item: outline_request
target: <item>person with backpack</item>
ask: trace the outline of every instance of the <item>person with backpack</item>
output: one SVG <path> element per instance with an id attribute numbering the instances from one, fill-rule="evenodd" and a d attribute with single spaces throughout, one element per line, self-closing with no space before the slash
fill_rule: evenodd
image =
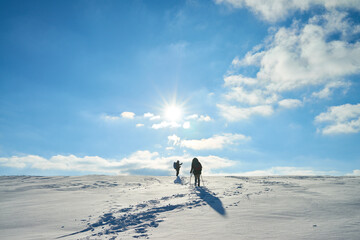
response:
<path id="1" fill-rule="evenodd" d="M 190 174 L 193 173 L 195 178 L 195 186 L 200 186 L 200 177 L 202 169 L 202 165 L 201 164 L 197 158 L 195 158 L 192 160 L 191 171 L 190 169 Z"/>
<path id="2" fill-rule="evenodd" d="M 179 174 L 179 171 L 181 167 L 182 164 L 184 164 L 179 162 L 181 161 L 177 160 L 177 162 L 174 162 L 174 168 L 176 171 L 176 176 L 180 175 Z"/>

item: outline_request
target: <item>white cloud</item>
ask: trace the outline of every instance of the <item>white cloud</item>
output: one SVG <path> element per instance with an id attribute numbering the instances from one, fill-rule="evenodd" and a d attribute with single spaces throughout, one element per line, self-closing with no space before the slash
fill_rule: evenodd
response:
<path id="1" fill-rule="evenodd" d="M 232 62 L 232 65 L 235 66 L 248 66 L 252 65 L 256 66 L 260 66 L 260 64 L 261 60 L 264 55 L 264 53 L 263 51 L 259 51 L 263 48 L 263 45 L 257 45 L 252 50 L 247 53 L 243 59 L 239 59 L 239 57 L 235 57 Z M 255 81 L 253 81 L 254 85 L 257 81 L 257 79 L 255 78 L 254 77 Z M 236 76 L 240 76 L 244 77 L 241 75 L 234 75 Z"/>
<path id="2" fill-rule="evenodd" d="M 258 170 L 240 173 L 239 173 L 235 175 L 248 176 L 310 176 L 329 175 L 338 175 L 338 172 L 334 171 L 318 171 L 311 169 L 307 168 L 291 167 L 271 167 L 273 168 L 262 170 Z"/>
<path id="3" fill-rule="evenodd" d="M 224 85 L 227 86 L 239 86 L 250 85 L 254 85 L 257 83 L 257 79 L 255 78 L 244 77 L 244 76 L 240 74 L 238 75 L 231 75 L 224 78 Z"/>
<path id="4" fill-rule="evenodd" d="M 131 112 L 123 112 L 119 115 L 112 115 L 104 114 L 100 117 L 106 121 L 117 121 L 121 119 L 122 118 L 130 119 L 134 119 L 135 115 L 135 113 Z"/>
<path id="5" fill-rule="evenodd" d="M 278 105 L 284 108 L 296 108 L 302 106 L 302 102 L 300 100 L 296 99 L 284 99 L 280 101 L 279 101 Z"/>
<path id="6" fill-rule="evenodd" d="M 220 110 L 221 115 L 229 121 L 237 121 L 241 120 L 248 119 L 254 115 L 267 116 L 272 115 L 274 111 L 272 106 L 268 105 L 260 105 L 258 106 L 241 108 L 241 107 L 225 105 L 221 104 L 217 104 L 217 106 Z"/>
<path id="7" fill-rule="evenodd" d="M 174 134 L 170 136 L 168 136 L 168 143 L 173 145 L 177 145 L 180 144 L 180 137 L 179 137 Z"/>
<path id="8" fill-rule="evenodd" d="M 121 170 L 126 173 L 134 170 L 145 169 L 160 170 L 167 171 L 172 174 L 173 168 L 173 162 L 178 160 L 183 163 L 182 167 L 182 171 L 189 172 L 191 164 L 193 157 L 187 154 L 181 156 L 177 156 L 163 157 L 157 152 L 144 151 L 137 151 L 126 158 L 120 159 Z M 235 162 L 227 159 L 216 156 L 208 155 L 210 156 L 197 156 L 203 166 L 203 174 L 211 174 L 214 170 L 231 166 L 235 164 Z"/>
<path id="9" fill-rule="evenodd" d="M 138 123 L 137 125 L 136 123 L 136 127 L 143 127 L 145 125 L 141 123 Z"/>
<path id="10" fill-rule="evenodd" d="M 172 164 L 174 161 L 179 160 L 184 163 L 182 170 L 187 172 L 190 171 L 190 167 L 193 156 L 187 155 L 180 156 L 162 157 L 157 152 L 143 151 L 137 151 L 129 156 L 120 160 L 114 160 L 106 159 L 96 156 L 92 156 L 78 157 L 74 155 L 62 156 L 64 155 L 57 155 L 48 159 L 34 155 L 20 156 L 15 156 L 7 158 L 0 158 L 0 166 L 4 166 L 8 167 L 21 169 L 25 168 L 41 170 L 72 171 L 82 172 L 85 174 L 93 173 L 110 174 L 128 174 L 135 170 L 147 169 L 154 170 L 161 170 L 167 172 L 172 173 L 173 169 Z M 217 156 L 208 156 L 197 156 L 203 165 L 203 172 L 206 174 L 211 174 L 213 170 L 234 165 L 235 162 Z"/>
<path id="11" fill-rule="evenodd" d="M 92 156 L 78 157 L 74 155 L 62 156 L 64 155 L 57 155 L 48 159 L 35 155 L 19 156 L 15 156 L 7 158 L 0 158 L 0 166 L 22 169 L 25 168 L 41 170 L 72 171 L 82 172 L 85 174 L 93 173 L 110 174 L 128 174 L 135 170 L 145 169 L 166 171 L 170 174 L 173 170 L 172 165 L 173 162 L 179 160 L 184 163 L 182 171 L 187 172 L 190 170 L 191 162 L 194 156 L 186 154 L 180 156 L 162 157 L 158 152 L 142 151 L 136 151 L 128 157 L 119 160 L 107 159 L 97 156 Z M 291 175 L 296 176 L 331 175 L 340 175 L 335 171 L 317 171 L 309 168 L 287 167 L 273 167 L 269 169 L 252 171 L 234 174 L 230 175 L 253 176 Z M 203 173 L 206 175 L 216 175 L 215 170 L 234 166 L 236 162 L 217 156 L 210 155 L 206 156 L 196 156 L 203 165 Z M 345 175 L 352 176 L 360 176 L 360 170 L 356 169 L 353 172 Z M 173 149 L 171 146 L 169 149 Z"/>
<path id="12" fill-rule="evenodd" d="M 57 155 L 52 157 L 48 159 L 38 156 L 34 155 L 30 155 L 26 156 L 21 157 L 15 156 L 8 158 L 0 158 L 0 165 L 3 166 L 15 168 L 27 168 L 43 170 L 53 170 L 72 171 L 87 172 L 102 173 L 117 174 L 121 173 L 119 168 L 121 165 L 119 162 L 102 158 L 97 156 L 93 156 L 77 157 L 73 155 L 64 156 L 62 155 Z"/>
<path id="13" fill-rule="evenodd" d="M 348 176 L 360 176 L 360 170 L 358 169 L 354 170 L 352 171 L 354 172 L 346 174 Z"/>
<path id="14" fill-rule="evenodd" d="M 328 41 L 330 35 L 341 30 L 339 29 L 332 29 L 322 22 L 326 21 L 328 14 L 315 18 L 301 28 L 295 25 L 289 28 L 280 28 L 262 52 L 262 57 L 259 59 L 260 69 L 257 75 L 258 81 L 270 91 L 281 92 L 300 89 L 306 86 L 319 86 L 331 84 L 333 87 L 342 86 L 342 78 L 351 74 L 355 74 L 360 72 L 360 42 L 350 43 L 344 40 L 338 40 Z M 342 21 L 343 24 L 350 25 L 346 21 L 343 16 L 333 15 L 336 17 L 343 17 L 337 21 Z"/>
<path id="15" fill-rule="evenodd" d="M 204 139 L 196 140 L 182 140 L 176 143 L 182 147 L 189 148 L 195 150 L 206 150 L 219 149 L 223 149 L 226 145 L 230 145 L 238 143 L 241 141 L 245 141 L 250 140 L 250 139 L 251 138 L 241 134 L 225 134 L 221 135 L 214 135 L 213 137 Z"/>
<path id="16" fill-rule="evenodd" d="M 201 115 L 199 119 L 199 121 L 201 121 L 208 122 L 212 120 L 210 116 L 206 115 L 207 116 Z"/>
<path id="17" fill-rule="evenodd" d="M 144 117 L 146 118 L 150 118 L 154 116 L 154 114 L 149 112 L 148 113 L 144 113 Z"/>
<path id="18" fill-rule="evenodd" d="M 331 82 L 325 85 L 323 89 L 317 92 L 313 92 L 312 95 L 314 97 L 322 99 L 327 98 L 328 98 L 332 95 L 334 90 L 341 87 L 345 89 L 345 92 L 347 89 L 350 85 L 351 84 L 347 82 L 337 81 L 333 81 L 335 82 Z"/>
<path id="19" fill-rule="evenodd" d="M 224 95 L 225 99 L 229 101 L 234 100 L 240 103 L 243 103 L 249 105 L 271 104 L 277 101 L 278 97 L 277 95 L 268 91 L 261 90 L 260 88 L 248 89 L 246 89 L 242 87 L 232 87 L 228 93 Z"/>
<path id="20" fill-rule="evenodd" d="M 287 0 L 275 0 L 271 1 L 257 0 L 214 0 L 218 4 L 226 4 L 235 8 L 248 8 L 256 14 L 261 16 L 264 19 L 271 22 L 283 19 L 293 12 L 298 11 L 304 11 L 308 10 L 312 7 L 317 6 L 322 6 L 327 9 L 340 8 L 345 8 L 360 9 L 360 0 L 338 0 L 334 1 L 324 0 L 303 0 L 299 1 Z"/>
<path id="21" fill-rule="evenodd" d="M 146 118 L 148 118 L 153 121 L 153 120 L 157 120 L 161 118 L 159 115 L 155 115 L 152 113 L 148 113 L 150 112 L 144 114 L 145 119 Z"/>
<path id="22" fill-rule="evenodd" d="M 223 158 L 216 156 L 210 155 L 208 156 L 199 156 L 197 157 L 201 163 L 203 167 L 203 171 L 202 171 L 204 175 L 213 175 L 215 169 L 219 169 L 223 168 L 230 167 L 236 164 L 236 162 Z"/>
<path id="23" fill-rule="evenodd" d="M 152 128 L 158 130 L 156 129 L 167 128 L 178 128 L 182 126 L 179 123 L 175 122 L 162 121 L 161 123 L 155 124 L 152 125 Z"/>
<path id="24" fill-rule="evenodd" d="M 199 115 L 197 114 L 193 114 L 188 116 L 184 119 L 189 120 L 194 120 L 199 118 Z"/>
<path id="25" fill-rule="evenodd" d="M 336 89 L 344 89 L 343 94 L 349 88 L 350 82 L 346 80 L 347 76 L 360 73 L 360 42 L 357 37 L 360 32 L 360 25 L 354 25 L 345 13 L 333 10 L 322 15 L 312 17 L 307 23 L 303 24 L 296 22 L 288 28 L 283 27 L 276 30 L 266 40 L 262 45 L 254 47 L 252 51 L 248 52 L 242 60 L 237 57 L 233 60 L 233 67 L 239 69 L 251 66 L 257 67 L 258 71 L 255 78 L 243 76 L 232 71 L 231 75 L 224 77 L 224 87 L 228 90 L 223 94 L 224 102 L 217 105 L 222 116 L 231 121 L 238 121 L 255 115 L 270 116 L 274 111 L 275 107 L 292 108 L 301 106 L 300 100 L 292 99 L 282 99 L 291 92 L 295 99 L 299 93 L 302 98 L 330 98 Z M 292 4 L 294 2 L 286 2 Z"/>
<path id="26" fill-rule="evenodd" d="M 139 169 L 144 168 L 158 170 L 169 171 L 169 173 L 173 173 L 173 162 L 178 160 L 183 163 L 181 171 L 188 173 L 190 170 L 192 159 L 195 157 L 187 154 L 180 156 L 162 157 L 157 153 L 153 153 L 146 151 L 138 151 L 126 160 L 126 171 L 130 171 L 134 169 Z M 202 164 L 203 168 L 203 174 L 208 175 L 213 175 L 214 170 L 228 167 L 232 166 L 236 164 L 235 162 L 218 156 L 208 155 L 210 156 L 196 156 Z M 137 163 L 134 166 L 134 161 Z"/>
<path id="27" fill-rule="evenodd" d="M 212 120 L 210 116 L 206 115 L 200 115 L 200 116 L 197 114 L 193 114 L 188 116 L 184 119 L 189 120 L 194 120 L 208 122 Z"/>
<path id="28" fill-rule="evenodd" d="M 132 119 L 135 117 L 135 113 L 131 112 L 122 112 L 121 115 L 123 118 Z"/>
<path id="29" fill-rule="evenodd" d="M 336 134 L 341 134 L 356 133 L 360 132 L 360 104 L 353 105 L 351 104 L 343 104 L 345 105 L 335 106 L 329 107 L 327 111 L 320 114 L 315 118 L 315 123 L 323 123 L 328 124 L 319 130 L 325 135 Z"/>
<path id="30" fill-rule="evenodd" d="M 140 169 L 144 168 L 151 169 L 166 170 L 167 168 L 165 164 L 164 165 L 165 160 L 159 157 L 159 153 L 157 152 L 143 151 L 137 151 L 129 156 L 129 157 L 121 159 L 120 164 L 122 167 L 128 171 L 134 169 Z"/>

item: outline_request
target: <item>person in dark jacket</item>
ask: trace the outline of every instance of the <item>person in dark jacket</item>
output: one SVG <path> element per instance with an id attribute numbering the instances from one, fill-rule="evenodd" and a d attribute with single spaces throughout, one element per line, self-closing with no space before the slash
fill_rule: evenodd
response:
<path id="1" fill-rule="evenodd" d="M 176 176 L 180 175 L 179 174 L 179 171 L 181 167 L 182 163 L 178 162 L 180 161 L 178 159 L 176 163 L 175 161 L 175 163 Z"/>
<path id="2" fill-rule="evenodd" d="M 201 164 L 197 158 L 194 158 L 192 161 L 191 169 L 190 174 L 193 173 L 195 177 L 195 186 L 200 186 L 200 177 L 202 169 L 202 165 Z"/>

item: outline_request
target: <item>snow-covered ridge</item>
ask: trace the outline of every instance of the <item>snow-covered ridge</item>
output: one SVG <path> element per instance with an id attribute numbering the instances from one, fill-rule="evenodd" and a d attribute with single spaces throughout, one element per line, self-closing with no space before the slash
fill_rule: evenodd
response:
<path id="1" fill-rule="evenodd" d="M 0 176 L 0 239 L 187 239 L 192 238 L 203 239 L 357 239 L 360 234 L 360 177 L 225 177 L 204 177 L 203 186 L 195 188 L 188 177 L 108 176 L 90 175 L 92 176 L 69 177 Z"/>

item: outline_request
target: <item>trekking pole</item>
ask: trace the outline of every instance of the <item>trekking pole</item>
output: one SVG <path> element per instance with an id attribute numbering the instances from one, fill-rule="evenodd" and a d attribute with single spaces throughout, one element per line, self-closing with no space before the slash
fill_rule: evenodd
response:
<path id="1" fill-rule="evenodd" d="M 204 186 L 205 187 L 204 181 L 201 173 L 200 177 L 201 175 L 201 179 L 202 183 Z"/>
<path id="2" fill-rule="evenodd" d="M 190 173 L 190 188 L 191 186 L 191 179 L 192 173 Z"/>

